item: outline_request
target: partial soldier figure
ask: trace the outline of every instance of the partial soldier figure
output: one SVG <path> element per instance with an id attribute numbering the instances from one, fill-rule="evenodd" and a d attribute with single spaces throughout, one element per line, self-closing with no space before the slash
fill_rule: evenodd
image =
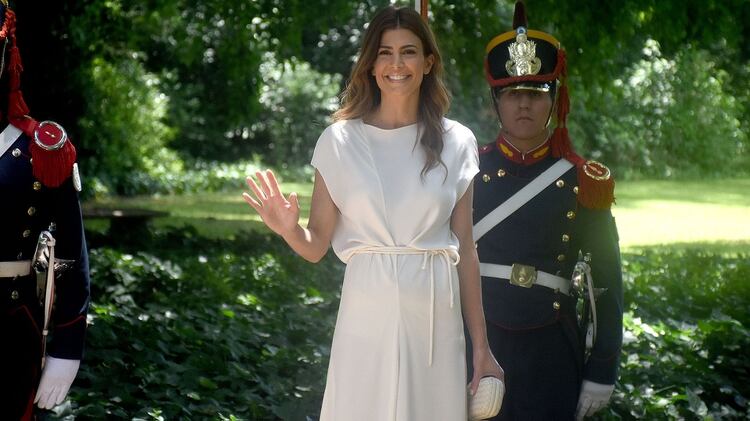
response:
<path id="1" fill-rule="evenodd" d="M 77 373 L 82 355 L 86 325 L 86 314 L 89 302 L 89 280 L 88 259 L 78 196 L 80 189 L 75 150 L 62 127 L 50 121 L 38 122 L 30 117 L 20 89 L 21 57 L 16 44 L 16 17 L 6 0 L 0 0 L 0 99 L 0 121 L 0 196 L 4 197 L 0 212 L 0 288 L 1 300 L 0 319 L 3 335 L 0 357 L 2 368 L 0 399 L 0 412 L 3 420 L 31 420 L 35 418 L 34 404 L 40 408 L 50 409 L 63 401 Z"/>
<path id="2" fill-rule="evenodd" d="M 480 148 L 480 171 L 475 179 L 474 228 L 482 278 L 483 300 L 491 349 L 505 371 L 507 390 L 498 420 L 565 420 L 590 416 L 608 403 L 616 382 L 622 339 L 622 282 L 617 230 L 610 209 L 614 199 L 614 182 L 608 169 L 600 163 L 582 158 L 573 151 L 565 124 L 569 108 L 566 79 L 566 56 L 558 41 L 550 34 L 528 29 L 524 4 L 517 1 L 512 31 L 502 33 L 491 40 L 486 48 L 485 71 L 502 129 L 496 141 Z M 554 119 L 557 126 L 552 132 L 548 127 Z"/>

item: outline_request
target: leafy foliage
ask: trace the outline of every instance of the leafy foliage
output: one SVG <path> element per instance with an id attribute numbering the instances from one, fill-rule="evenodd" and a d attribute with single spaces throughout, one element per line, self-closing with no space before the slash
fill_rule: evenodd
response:
<path id="1" fill-rule="evenodd" d="M 249 129 L 250 133 L 267 132 L 270 141 L 265 145 L 261 152 L 267 161 L 276 163 L 283 170 L 306 165 L 312 155 L 313 148 L 319 135 L 331 121 L 330 116 L 338 107 L 337 95 L 342 78 L 338 75 L 321 73 L 311 68 L 310 64 L 296 59 L 280 62 L 272 54 L 267 54 L 265 62 L 261 66 L 261 74 L 265 82 L 259 100 L 264 109 L 258 122 Z"/>
<path id="2" fill-rule="evenodd" d="M 304 262 L 275 237 L 254 233 L 242 234 L 233 239 L 211 240 L 196 235 L 193 229 L 158 231 L 149 237 L 112 239 L 90 232 L 93 298 L 85 362 L 71 392 L 71 405 L 61 407 L 60 416 L 72 415 L 84 419 L 123 418 L 136 419 L 196 419 L 301 420 L 319 413 L 343 267 L 331 254 L 318 266 Z M 597 416 L 601 419 L 743 419 L 750 415 L 750 366 L 744 352 L 750 345 L 750 287 L 747 283 L 750 267 L 747 254 L 728 255 L 718 252 L 661 248 L 649 248 L 624 255 L 625 291 L 625 341 L 621 361 L 621 376 L 610 407 Z"/>
<path id="3" fill-rule="evenodd" d="M 75 415 L 85 418 L 155 418 L 154 414 L 169 419 L 189 418 L 282 419 L 301 419 L 316 412 L 321 397 L 324 371 L 341 274 L 340 267 L 328 261 L 311 272 L 308 265 L 280 244 L 261 235 L 248 235 L 233 242 L 208 240 L 198 237 L 189 229 L 158 234 L 143 251 L 134 252 L 108 247 L 95 248 L 91 253 L 94 303 L 91 311 L 86 364 L 79 375 L 79 389 L 71 394 L 76 403 Z M 139 241 L 132 249 L 144 247 Z"/>
<path id="4" fill-rule="evenodd" d="M 745 355 L 750 343 L 750 286 L 747 282 L 750 271 L 747 255 L 728 256 L 702 251 L 664 251 L 650 249 L 628 256 L 624 261 L 626 312 L 624 322 L 624 346 L 621 364 L 621 376 L 611 406 L 604 419 L 746 419 L 750 414 L 750 362 Z"/>
<path id="5" fill-rule="evenodd" d="M 687 176 L 717 176 L 743 173 L 748 162 L 744 157 L 750 141 L 741 126 L 743 107 L 726 89 L 728 77 L 726 72 L 719 69 L 708 52 L 688 47 L 678 52 L 672 60 L 663 57 L 659 44 L 653 40 L 648 40 L 643 50 L 644 58 L 630 66 L 624 78 L 615 80 L 611 89 L 602 95 L 610 99 L 596 112 L 580 109 L 582 121 L 600 126 L 602 130 L 587 130 L 592 137 L 590 147 L 595 149 L 594 158 L 605 159 L 626 175 L 662 178 L 676 175 Z M 581 135 L 586 133 L 579 124 L 576 133 Z"/>
<path id="6" fill-rule="evenodd" d="M 167 108 L 166 98 L 156 89 L 159 81 L 155 76 L 147 73 L 137 61 L 127 60 L 111 63 L 97 57 L 92 61 L 83 77 L 88 80 L 85 93 L 87 100 L 85 112 L 79 123 L 84 130 L 81 142 L 88 152 L 97 156 L 88 169 L 98 182 L 93 190 L 100 194 L 109 190 L 118 194 L 134 194 L 146 190 L 159 179 L 183 171 L 183 165 L 175 152 L 164 147 L 174 132 L 162 122 Z"/>
<path id="7" fill-rule="evenodd" d="M 245 161 L 260 153 L 269 165 L 286 168 L 307 162 L 317 129 L 325 124 L 337 90 L 348 75 L 368 19 L 389 0 L 321 0 L 311 5 L 297 0 L 266 0 L 242 2 L 228 0 L 135 2 L 96 0 L 87 2 L 48 2 L 42 9 L 19 1 L 19 35 L 25 61 L 24 89 L 34 114 L 61 121 L 79 144 L 84 172 L 98 178 L 97 192 L 163 191 L 173 184 L 159 179 L 179 170 L 179 161 L 161 159 L 173 153 L 148 154 L 136 147 L 122 147 L 142 143 L 144 132 L 159 138 L 148 143 L 168 146 L 186 161 Z M 708 1 L 605 0 L 584 8 L 576 1 L 528 0 L 530 27 L 553 33 L 568 51 L 569 79 L 573 109 L 569 121 L 572 138 L 582 153 L 612 165 L 618 176 L 688 177 L 707 173 L 747 175 L 750 122 L 750 24 L 750 3 L 744 0 Z M 478 0 L 460 2 L 431 0 L 430 21 L 441 46 L 454 99 L 450 115 L 473 129 L 482 145 L 497 135 L 497 123 L 483 76 L 484 45 L 494 36 L 510 29 L 513 1 Z M 148 83 L 148 95 L 160 102 L 158 113 L 149 99 L 143 104 L 123 104 L 126 98 L 143 98 L 142 83 Z M 108 141 L 130 124 L 135 125 L 125 138 Z M 101 79 L 94 70 L 116 69 L 110 79 Z M 177 163 L 168 172 L 148 160 Z M 56 63 L 57 72 L 48 72 L 49 61 Z M 119 105 L 108 103 L 110 92 Z M 720 155 L 724 165 L 712 165 Z M 326 13 L 308 13 L 311 7 Z M 111 160 L 117 155 L 125 165 Z M 136 178 L 130 169 L 140 168 Z"/>

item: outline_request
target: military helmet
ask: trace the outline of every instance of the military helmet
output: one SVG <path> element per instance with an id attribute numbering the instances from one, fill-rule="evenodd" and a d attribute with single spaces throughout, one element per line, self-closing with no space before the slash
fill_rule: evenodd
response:
<path id="1" fill-rule="evenodd" d="M 513 89 L 528 89 L 546 92 L 552 91 L 565 75 L 565 53 L 560 43 L 554 36 L 541 31 L 529 29 L 524 4 L 519 0 L 515 7 L 512 31 L 508 31 L 494 37 L 486 46 L 485 71 L 486 78 L 491 87 L 502 90 Z"/>

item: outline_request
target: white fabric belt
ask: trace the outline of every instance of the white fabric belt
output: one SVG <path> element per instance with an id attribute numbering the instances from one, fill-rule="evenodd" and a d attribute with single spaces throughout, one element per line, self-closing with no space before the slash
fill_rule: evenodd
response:
<path id="1" fill-rule="evenodd" d="M 0 278 L 12 278 L 29 275 L 31 272 L 31 261 L 29 260 L 20 261 L 0 262 Z"/>
<path id="2" fill-rule="evenodd" d="M 536 271 L 537 276 L 534 284 L 544 286 L 554 290 L 558 290 L 564 294 L 569 296 L 570 288 L 570 281 L 562 277 L 554 275 L 541 271 Z M 511 276 L 512 266 L 486 263 L 480 263 L 480 274 L 483 276 L 509 280 Z"/>
<path id="3" fill-rule="evenodd" d="M 450 292 L 450 307 L 453 308 L 454 304 L 454 293 L 453 289 L 451 265 L 456 266 L 460 260 L 460 256 L 455 248 L 429 249 L 424 249 L 408 247 L 392 246 L 366 246 L 355 250 L 350 254 L 349 258 L 356 254 L 381 254 L 404 255 L 423 255 L 422 269 L 426 269 L 427 261 L 429 258 L 430 270 L 430 303 L 429 326 L 429 344 L 428 365 L 432 366 L 433 354 L 434 320 L 435 286 L 433 261 L 435 256 L 439 256 L 443 257 L 448 275 L 448 281 Z"/>

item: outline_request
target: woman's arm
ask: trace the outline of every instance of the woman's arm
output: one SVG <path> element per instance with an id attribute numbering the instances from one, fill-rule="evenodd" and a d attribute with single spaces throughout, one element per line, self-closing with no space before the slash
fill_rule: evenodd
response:
<path id="1" fill-rule="evenodd" d="M 490 375 L 503 379 L 504 375 L 502 370 L 491 353 L 488 345 L 481 293 L 481 279 L 479 271 L 479 261 L 472 235 L 473 221 L 472 216 L 473 186 L 469 185 L 467 190 L 454 208 L 451 220 L 451 228 L 459 240 L 459 250 L 460 260 L 457 268 L 459 277 L 462 308 L 465 322 L 471 338 L 473 351 L 474 374 L 471 384 L 472 393 L 476 391 L 480 378 Z"/>
<path id="2" fill-rule="evenodd" d="M 307 228 L 302 228 L 299 224 L 299 205 L 296 193 L 291 193 L 287 200 L 281 192 L 279 185 L 272 171 L 268 170 L 264 172 L 256 172 L 258 185 L 252 177 L 247 177 L 247 184 L 254 193 L 255 199 L 247 192 L 242 193 L 244 200 L 257 211 L 266 225 L 273 231 L 281 236 L 295 252 L 310 262 L 318 262 L 326 253 L 330 245 L 331 239 L 338 217 L 338 210 L 331 198 L 322 176 L 316 171 L 309 219 Z"/>

